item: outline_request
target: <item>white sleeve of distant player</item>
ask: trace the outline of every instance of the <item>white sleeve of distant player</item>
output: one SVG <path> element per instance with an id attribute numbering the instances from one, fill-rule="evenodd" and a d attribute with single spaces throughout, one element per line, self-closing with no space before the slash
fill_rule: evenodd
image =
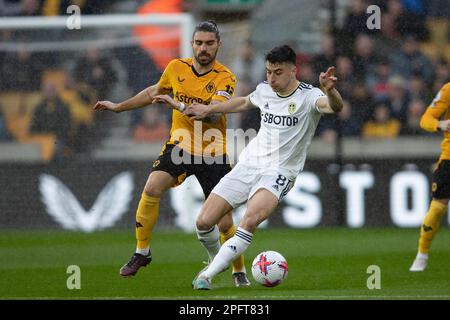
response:
<path id="1" fill-rule="evenodd" d="M 263 104 L 261 100 L 261 94 L 260 96 L 261 87 L 262 86 L 258 85 L 255 90 L 251 93 L 250 92 L 249 98 L 250 102 L 255 106 L 259 108 L 261 108 L 261 107 Z"/>
<path id="2" fill-rule="evenodd" d="M 311 112 L 315 112 L 322 113 L 316 104 L 317 100 L 321 97 L 325 97 L 326 96 L 323 92 L 323 91 L 318 88 L 315 87 L 311 89 L 306 98 L 305 102 L 307 106 L 307 109 Z"/>

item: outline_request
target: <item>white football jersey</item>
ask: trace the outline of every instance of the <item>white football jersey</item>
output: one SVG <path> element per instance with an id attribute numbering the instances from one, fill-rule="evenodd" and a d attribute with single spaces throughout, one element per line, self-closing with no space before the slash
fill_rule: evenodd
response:
<path id="1" fill-rule="evenodd" d="M 302 82 L 294 92 L 288 96 L 284 97 L 275 93 L 267 82 L 259 84 L 249 97 L 252 104 L 261 110 L 261 127 L 256 137 L 243 150 L 239 158 L 239 163 L 249 166 L 261 168 L 264 172 L 282 174 L 290 180 L 294 180 L 303 169 L 308 148 L 314 135 L 317 126 L 322 114 L 316 106 L 317 99 L 325 95 L 321 90 L 310 85 Z"/>

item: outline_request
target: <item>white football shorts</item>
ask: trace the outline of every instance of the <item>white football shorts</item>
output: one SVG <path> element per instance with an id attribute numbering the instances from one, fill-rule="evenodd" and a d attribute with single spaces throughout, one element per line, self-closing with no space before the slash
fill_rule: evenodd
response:
<path id="1" fill-rule="evenodd" d="M 278 201 L 281 201 L 294 185 L 295 180 L 290 180 L 282 174 L 272 172 L 259 168 L 251 167 L 238 163 L 229 173 L 224 176 L 214 188 L 212 192 L 224 198 L 234 209 L 250 199 L 259 189 L 266 189 L 271 192 L 277 197 Z"/>

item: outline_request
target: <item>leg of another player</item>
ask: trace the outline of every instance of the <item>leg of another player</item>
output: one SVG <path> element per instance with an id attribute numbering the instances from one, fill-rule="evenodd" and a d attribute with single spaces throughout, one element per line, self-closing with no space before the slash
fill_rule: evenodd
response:
<path id="1" fill-rule="evenodd" d="M 232 276 L 234 283 L 236 287 L 243 287 L 250 286 L 250 282 L 246 274 L 244 255 L 239 255 L 232 263 Z M 236 234 L 237 229 L 233 222 L 232 211 L 230 211 L 219 221 L 218 225 L 220 233 L 220 243 L 222 244 L 231 238 Z"/>
<path id="2" fill-rule="evenodd" d="M 231 213 L 232 207 L 225 199 L 213 193 L 211 193 L 206 200 L 196 221 L 197 235 L 199 240 L 206 250 L 207 250 L 210 261 L 213 260 L 220 248 L 220 238 L 219 229 L 217 225 L 220 222 L 222 228 L 229 228 L 233 225 L 232 216 L 226 213 Z"/>
<path id="3" fill-rule="evenodd" d="M 128 263 L 121 268 L 120 274 L 125 277 L 134 275 L 141 266 L 145 266 L 151 261 L 150 244 L 153 229 L 156 224 L 159 213 L 159 209 L 160 197 L 171 187 L 175 184 L 176 179 L 166 172 L 162 171 L 152 171 L 149 176 L 141 196 L 136 213 L 136 235 L 137 245 L 135 253 Z"/>
<path id="4" fill-rule="evenodd" d="M 259 224 L 269 217 L 278 205 L 278 200 L 273 193 L 265 189 L 259 189 L 248 202 L 247 210 L 235 235 L 224 243 L 221 247 L 218 253 L 207 269 L 200 273 L 198 278 L 205 280 L 208 282 L 216 275 L 225 269 L 227 266 L 247 249 L 251 242 L 253 234 Z M 202 287 L 198 288 L 194 287 L 194 289 L 209 289 L 206 282 L 201 282 Z"/>
<path id="5" fill-rule="evenodd" d="M 418 272 L 423 271 L 426 269 L 428 262 L 428 253 L 432 243 L 432 241 L 439 229 L 442 218 L 447 211 L 449 199 L 433 199 L 431 203 L 428 211 L 423 221 L 421 228 L 419 242 L 419 246 L 417 255 L 409 271 Z"/>

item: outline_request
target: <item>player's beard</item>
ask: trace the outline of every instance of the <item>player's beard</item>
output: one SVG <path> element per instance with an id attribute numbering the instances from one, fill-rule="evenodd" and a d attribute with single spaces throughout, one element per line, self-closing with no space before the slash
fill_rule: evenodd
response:
<path id="1" fill-rule="evenodd" d="M 197 55 L 195 55 L 195 58 L 199 65 L 203 66 L 207 66 L 211 64 L 215 59 L 217 54 L 217 50 L 211 55 L 207 54 L 209 53 L 201 52 Z"/>

